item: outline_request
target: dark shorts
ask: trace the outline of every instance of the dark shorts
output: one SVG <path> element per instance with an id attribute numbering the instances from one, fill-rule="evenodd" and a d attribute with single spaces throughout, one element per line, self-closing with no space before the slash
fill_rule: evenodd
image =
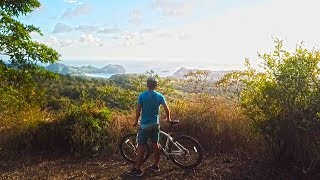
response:
<path id="1" fill-rule="evenodd" d="M 158 143 L 160 134 L 160 128 L 158 125 L 156 126 L 149 127 L 145 129 L 141 129 L 140 127 L 138 134 L 138 143 L 139 145 L 143 145 L 147 144 L 148 139 L 150 139 L 152 143 Z"/>

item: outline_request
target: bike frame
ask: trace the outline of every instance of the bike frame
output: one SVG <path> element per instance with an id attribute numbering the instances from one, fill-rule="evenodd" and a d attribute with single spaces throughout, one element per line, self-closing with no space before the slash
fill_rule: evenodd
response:
<path id="1" fill-rule="evenodd" d="M 162 147 L 159 147 L 163 150 L 162 152 L 168 157 L 174 155 L 179 155 L 177 156 L 183 155 L 187 155 L 189 154 L 189 150 L 182 146 L 179 142 L 175 141 L 174 140 L 174 139 L 170 134 L 160 130 L 160 134 L 166 138 L 166 143 L 164 148 Z M 171 145 L 179 149 L 178 150 L 170 152 L 169 151 L 169 146 L 171 142 L 173 144 Z M 132 144 L 130 145 L 134 147 L 135 151 L 138 145 L 137 143 L 135 148 Z M 136 142 L 137 142 L 138 134 L 137 134 L 136 138 Z M 161 146 L 161 144 L 159 145 Z"/>
<path id="2" fill-rule="evenodd" d="M 170 134 L 160 130 L 160 134 L 166 137 L 166 144 L 164 148 L 162 147 L 161 147 L 163 151 L 164 154 L 168 157 L 174 155 L 178 155 L 178 156 L 182 155 L 189 154 L 189 151 L 178 142 L 176 141 L 174 141 L 174 139 Z M 179 149 L 178 150 L 170 152 L 169 151 L 169 146 L 171 142 L 173 144 L 171 145 L 175 147 Z"/>

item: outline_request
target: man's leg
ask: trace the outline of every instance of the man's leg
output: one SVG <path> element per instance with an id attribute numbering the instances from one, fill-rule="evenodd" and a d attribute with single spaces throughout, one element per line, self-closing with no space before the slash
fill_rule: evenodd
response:
<path id="1" fill-rule="evenodd" d="M 157 170 L 159 166 L 160 154 L 159 144 L 160 132 L 159 126 L 158 126 L 156 127 L 152 130 L 152 133 L 151 138 L 153 151 L 154 155 L 153 153 L 154 158 L 154 162 L 153 166 L 157 167 Z"/>
<path id="2" fill-rule="evenodd" d="M 158 143 L 152 143 L 153 148 L 154 164 L 153 165 L 157 167 L 159 167 L 160 154 L 159 145 Z"/>
<path id="3" fill-rule="evenodd" d="M 145 153 L 146 145 L 138 145 L 137 152 L 136 162 L 135 167 L 136 169 L 141 170 L 141 166 L 143 161 L 143 158 Z"/>
<path id="4" fill-rule="evenodd" d="M 138 139 L 136 140 L 138 140 L 137 144 L 138 142 L 137 152 L 136 163 L 134 167 L 139 170 L 141 170 L 141 166 L 143 162 L 143 158 L 145 153 L 147 141 L 148 139 L 147 140 L 147 135 L 145 131 L 140 129 L 138 135 Z"/>

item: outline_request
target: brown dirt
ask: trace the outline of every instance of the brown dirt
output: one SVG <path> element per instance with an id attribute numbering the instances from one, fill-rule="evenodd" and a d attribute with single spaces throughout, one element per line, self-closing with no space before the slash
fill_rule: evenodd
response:
<path id="1" fill-rule="evenodd" d="M 125 175 L 124 172 L 130 169 L 131 165 L 127 163 L 117 154 L 108 156 L 86 157 L 63 156 L 43 155 L 20 155 L 13 157 L 7 157 L 0 159 L 0 179 L 137 179 Z M 158 174 L 145 170 L 144 175 L 141 179 L 296 179 L 297 176 L 282 169 L 277 167 L 271 160 L 259 156 L 258 154 L 254 155 L 249 153 L 245 154 L 237 152 L 232 153 L 224 153 L 205 156 L 202 163 L 195 169 L 186 171 L 174 165 L 171 161 L 164 158 L 161 159 L 161 170 Z M 149 160 L 145 163 L 144 168 L 151 163 Z"/>

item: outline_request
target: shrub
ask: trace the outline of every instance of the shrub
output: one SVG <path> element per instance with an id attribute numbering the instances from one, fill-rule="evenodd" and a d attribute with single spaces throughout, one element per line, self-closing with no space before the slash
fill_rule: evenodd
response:
<path id="1" fill-rule="evenodd" d="M 32 146 L 32 134 L 38 129 L 41 124 L 45 122 L 50 121 L 50 117 L 47 111 L 45 111 L 39 107 L 35 105 L 26 104 L 22 105 L 20 104 L 18 109 L 10 107 L 6 109 L 0 113 L 0 127 L 1 125 L 0 132 L 1 137 L 0 140 L 0 149 L 20 150 L 25 149 L 30 149 Z"/>
<path id="2" fill-rule="evenodd" d="M 108 146 L 108 135 L 105 130 L 109 123 L 111 112 L 106 108 L 99 109 L 91 106 L 84 105 L 79 107 L 77 106 L 71 106 L 65 117 L 64 121 L 65 125 L 66 137 L 70 146 L 70 151 L 76 153 L 90 153 L 106 149 Z"/>
<path id="3" fill-rule="evenodd" d="M 173 119 L 177 118 L 181 120 L 181 123 L 176 128 L 177 133 L 181 133 L 188 134 L 198 139 L 204 148 L 208 150 L 231 151 L 236 147 L 249 147 L 249 142 L 254 142 L 255 139 L 249 119 L 243 114 L 243 110 L 238 102 L 234 100 L 200 94 L 196 95 L 189 95 L 188 96 L 180 99 L 170 104 Z"/>
<path id="4" fill-rule="evenodd" d="M 278 159 L 287 162 L 310 162 L 311 160 L 319 158 L 319 145 L 318 136 L 319 132 L 320 92 L 319 85 L 320 83 L 319 74 L 320 51 L 316 50 L 309 51 L 302 45 L 297 46 L 293 54 L 283 49 L 283 43 L 280 41 L 276 41 L 275 50 L 269 54 L 260 54 L 259 57 L 264 61 L 261 65 L 264 69 L 263 73 L 253 69 L 247 61 L 248 68 L 244 80 L 245 87 L 241 93 L 241 100 L 243 105 L 246 110 L 246 114 L 254 120 L 257 128 L 264 136 Z"/>
<path id="5" fill-rule="evenodd" d="M 122 89 L 122 88 L 115 86 L 108 86 L 104 88 L 103 89 L 99 98 L 102 101 L 109 107 L 111 108 L 115 108 L 123 110 L 129 110 L 133 108 L 136 102 L 137 94 L 137 93 L 131 90 Z"/>

